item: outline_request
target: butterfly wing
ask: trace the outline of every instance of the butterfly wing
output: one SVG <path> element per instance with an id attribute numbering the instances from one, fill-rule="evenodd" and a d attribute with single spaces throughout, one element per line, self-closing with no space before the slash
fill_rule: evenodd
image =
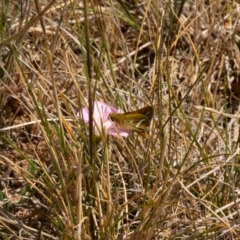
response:
<path id="1" fill-rule="evenodd" d="M 147 136 L 148 136 L 146 132 L 151 123 L 151 121 L 153 117 L 154 112 L 152 107 L 150 106 L 148 106 L 141 109 L 135 111 L 119 114 L 109 114 L 110 119 L 120 125 L 127 129 L 135 131 L 141 134 L 146 137 Z"/>

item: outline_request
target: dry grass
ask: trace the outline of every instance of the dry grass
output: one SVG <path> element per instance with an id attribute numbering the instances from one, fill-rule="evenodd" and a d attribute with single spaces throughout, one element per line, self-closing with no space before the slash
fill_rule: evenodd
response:
<path id="1" fill-rule="evenodd" d="M 1 106 L 0 119 L 0 180 L 0 239 L 145 239 L 237 239 L 240 234 L 239 189 L 239 143 L 240 17 L 240 4 L 236 1 L 174 1 L 147 1 L 139 3 L 132 1 L 93 1 L 86 6 L 80 1 L 1 1 L 0 73 L 2 78 L 0 89 Z M 155 113 L 148 139 L 133 133 L 127 138 L 102 136 L 99 145 L 89 145 L 89 128 L 77 119 L 76 114 L 83 106 L 87 106 L 89 99 L 106 102 L 115 107 L 130 111 L 148 105 L 153 105 Z"/>

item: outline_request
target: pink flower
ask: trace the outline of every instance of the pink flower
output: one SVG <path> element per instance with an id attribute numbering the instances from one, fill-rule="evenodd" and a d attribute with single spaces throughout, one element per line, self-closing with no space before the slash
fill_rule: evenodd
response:
<path id="1" fill-rule="evenodd" d="M 127 137 L 129 132 L 126 128 L 119 126 L 114 125 L 112 121 L 109 118 L 109 114 L 114 113 L 120 113 L 123 111 L 120 111 L 110 106 L 105 103 L 97 101 L 95 101 L 93 107 L 93 126 L 94 124 L 96 134 L 99 135 L 105 130 L 108 135 L 112 135 L 114 136 L 119 135 L 125 137 Z M 77 115 L 80 119 L 82 119 L 85 123 L 89 123 L 89 110 L 87 107 L 82 109 L 81 110 Z"/>

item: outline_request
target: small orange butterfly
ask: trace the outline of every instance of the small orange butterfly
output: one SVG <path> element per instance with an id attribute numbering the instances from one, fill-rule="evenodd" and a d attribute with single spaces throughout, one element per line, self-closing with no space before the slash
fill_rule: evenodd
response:
<path id="1" fill-rule="evenodd" d="M 135 111 L 123 113 L 119 113 L 109 114 L 109 118 L 120 126 L 122 126 L 127 129 L 135 131 L 140 134 L 146 137 L 148 136 L 147 131 L 149 126 L 150 126 L 152 118 L 153 118 L 154 111 L 152 106 L 148 106 L 146 107 L 145 107 Z"/>

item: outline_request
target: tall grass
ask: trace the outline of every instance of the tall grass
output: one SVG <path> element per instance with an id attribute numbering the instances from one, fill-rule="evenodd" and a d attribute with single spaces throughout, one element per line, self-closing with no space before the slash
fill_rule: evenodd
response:
<path id="1" fill-rule="evenodd" d="M 239 234 L 238 219 L 239 150 L 238 141 L 239 134 L 238 113 L 239 106 L 237 80 L 239 76 L 238 68 L 239 48 L 239 32 L 237 28 L 239 5 L 236 1 L 216 1 L 212 3 L 183 1 L 168 2 L 90 1 L 35 1 L 1 2 L 1 28 L 0 53 L 1 80 L 0 93 L 1 100 L 0 131 L 0 177 L 1 181 L 0 196 L 0 235 L 2 239 L 147 239 L 237 239 Z M 94 101 L 101 101 L 127 112 L 149 105 L 154 107 L 154 115 L 147 139 L 133 132 L 126 138 L 118 136 L 109 136 L 104 133 L 97 137 L 92 116 Z M 89 107 L 90 115 L 89 125 L 78 119 L 77 113 L 84 107 Z"/>

